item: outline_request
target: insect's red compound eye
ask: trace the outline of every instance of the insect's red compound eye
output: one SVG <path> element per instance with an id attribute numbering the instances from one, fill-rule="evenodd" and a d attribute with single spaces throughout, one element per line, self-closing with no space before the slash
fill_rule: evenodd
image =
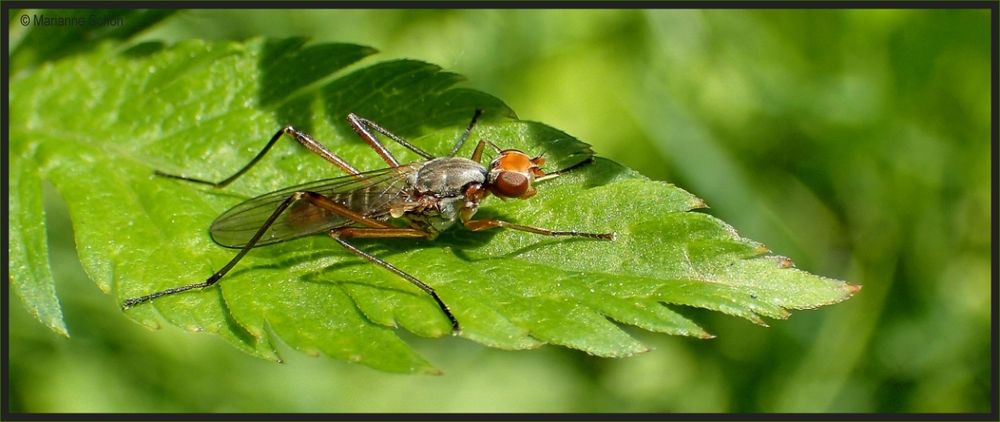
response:
<path id="1" fill-rule="evenodd" d="M 493 185 L 494 194 L 504 197 L 523 197 L 531 185 L 528 177 L 521 173 L 509 171 L 501 171 L 498 175 Z"/>

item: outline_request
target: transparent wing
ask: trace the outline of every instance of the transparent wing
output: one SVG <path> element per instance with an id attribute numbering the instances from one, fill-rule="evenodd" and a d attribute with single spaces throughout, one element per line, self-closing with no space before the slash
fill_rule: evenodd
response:
<path id="1" fill-rule="evenodd" d="M 407 178 L 421 167 L 423 163 L 417 162 L 393 168 L 388 168 L 362 173 L 362 177 L 346 176 L 312 182 L 286 188 L 256 197 L 239 204 L 220 215 L 211 225 L 210 234 L 215 242 L 225 247 L 236 248 L 244 247 L 282 202 L 286 200 L 296 192 L 305 191 L 318 193 L 365 216 L 377 219 L 387 217 L 390 204 L 398 199 L 407 186 Z M 290 205 L 274 222 L 255 245 L 260 246 L 276 243 L 353 224 L 353 220 L 344 218 L 324 209 L 314 206 L 303 199 Z"/>

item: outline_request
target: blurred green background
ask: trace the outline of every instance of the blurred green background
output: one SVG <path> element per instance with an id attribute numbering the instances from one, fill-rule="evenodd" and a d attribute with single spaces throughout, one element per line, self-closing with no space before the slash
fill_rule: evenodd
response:
<path id="1" fill-rule="evenodd" d="M 56 194 L 49 195 L 51 258 L 71 338 L 61 338 L 32 319 L 15 298 L 10 305 L 10 404 L 17 412 L 989 412 L 990 360 L 990 185 L 990 18 L 988 10 L 640 11 L 587 10 L 261 11 L 182 11 L 137 36 L 138 40 L 229 39 L 297 35 L 372 46 L 383 52 L 366 62 L 404 57 L 425 60 L 469 77 L 466 85 L 503 98 L 523 118 L 556 126 L 595 146 L 595 151 L 659 180 L 668 180 L 705 199 L 715 215 L 811 272 L 864 285 L 861 293 L 845 303 L 795 314 L 766 328 L 711 312 L 690 311 L 718 339 L 700 340 L 628 330 L 656 350 L 628 359 L 601 359 L 553 346 L 523 353 L 494 350 L 460 339 L 429 340 L 406 337 L 446 374 L 439 377 L 386 374 L 344 362 L 306 357 L 283 346 L 284 365 L 254 359 L 210 336 L 187 333 L 171 326 L 154 333 L 131 322 L 90 282 L 77 264 L 67 215 Z"/>

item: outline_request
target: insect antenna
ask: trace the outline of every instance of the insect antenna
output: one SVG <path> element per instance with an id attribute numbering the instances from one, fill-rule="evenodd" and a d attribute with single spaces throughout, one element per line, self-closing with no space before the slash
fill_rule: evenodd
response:
<path id="1" fill-rule="evenodd" d="M 595 157 L 591 156 L 586 159 L 563 169 L 552 172 L 547 173 L 543 176 L 539 177 L 534 180 L 536 182 L 540 182 L 552 179 L 572 170 L 588 165 L 594 162 L 594 158 Z"/>

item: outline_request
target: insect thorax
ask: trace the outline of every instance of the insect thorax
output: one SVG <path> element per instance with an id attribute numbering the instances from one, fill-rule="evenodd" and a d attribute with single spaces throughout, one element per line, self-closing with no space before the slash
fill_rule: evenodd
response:
<path id="1" fill-rule="evenodd" d="M 411 207 L 405 211 L 405 218 L 412 222 L 434 233 L 445 230 L 455 224 L 462 208 L 474 208 L 479 204 L 471 203 L 465 196 L 466 188 L 473 184 L 481 185 L 486 181 L 487 171 L 480 163 L 464 158 L 444 157 L 430 160 L 411 176 L 408 182 L 412 190 Z"/>
<path id="2" fill-rule="evenodd" d="M 443 157 L 428 161 L 416 172 L 410 176 L 409 184 L 418 192 L 424 195 L 435 195 L 442 198 L 463 196 L 466 187 L 473 182 L 481 184 L 486 181 L 487 171 L 481 164 L 465 158 L 449 157 Z"/>

